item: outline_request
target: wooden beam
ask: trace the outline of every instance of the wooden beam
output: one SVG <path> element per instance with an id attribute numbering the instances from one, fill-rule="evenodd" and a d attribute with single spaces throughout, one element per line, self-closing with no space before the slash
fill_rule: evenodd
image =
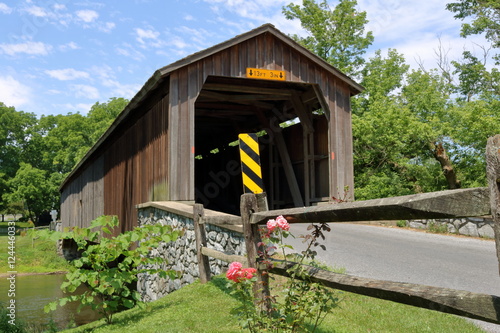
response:
<path id="1" fill-rule="evenodd" d="M 441 312 L 453 314 L 498 324 L 500 321 L 500 298 L 496 296 L 465 291 L 407 283 L 377 280 L 335 273 L 308 266 L 303 266 L 306 267 L 312 281 L 332 288 L 377 298 L 396 302 Z M 287 270 L 296 264 L 290 262 L 286 263 L 282 261 L 275 261 L 275 266 L 269 271 L 284 276 L 288 276 Z"/>
<path id="2" fill-rule="evenodd" d="M 310 173 L 310 151 L 309 140 L 311 133 L 304 127 L 302 128 L 303 140 L 303 163 L 304 185 L 304 196 L 305 206 L 310 206 L 310 201 L 311 197 L 310 188 L 311 181 L 314 182 L 314 179 L 310 179 L 311 174 Z"/>
<path id="3" fill-rule="evenodd" d="M 270 121 L 271 118 L 266 117 L 262 111 L 263 110 L 257 110 L 256 112 L 260 122 L 264 126 L 272 132 L 268 134 L 273 138 L 273 142 L 277 149 L 280 156 L 281 163 L 283 167 L 285 174 L 292 196 L 295 206 L 304 206 L 297 180 L 286 145 L 282 132 L 282 128 L 276 128 L 276 124 L 272 124 Z M 277 108 L 273 108 L 272 111 L 276 118 L 283 122 L 283 114 L 279 112 Z"/>
<path id="4" fill-rule="evenodd" d="M 270 100 L 288 100 L 292 95 L 274 94 L 227 94 L 210 91 L 203 91 L 200 95 L 200 97 L 203 101 L 203 98 L 219 100 L 220 101 L 242 101 L 240 102 L 247 101 Z"/>
<path id="5" fill-rule="evenodd" d="M 204 213 L 204 209 L 202 204 L 195 204 L 193 208 L 193 215 L 194 227 L 196 246 L 196 250 L 199 272 L 200 283 L 204 284 L 210 281 L 211 275 L 210 267 L 208 257 L 202 253 L 202 249 L 207 246 L 206 234 L 205 229 L 205 225 L 200 223 L 200 220 L 202 220 Z"/>
<path id="6" fill-rule="evenodd" d="M 441 218 L 481 216 L 490 214 L 490 208 L 488 188 L 471 188 L 425 193 L 405 196 L 335 204 L 267 211 L 254 213 L 251 220 L 252 223 L 263 223 L 269 219 L 281 215 L 285 216 L 291 222 L 301 223 L 310 222 L 339 222 L 385 220 Z"/>
<path id="7" fill-rule="evenodd" d="M 210 257 L 230 263 L 235 261 L 240 262 L 245 266 L 248 266 L 248 262 L 246 257 L 244 256 L 236 255 L 232 255 L 212 249 L 206 247 L 202 247 L 201 252 L 205 258 Z"/>
<path id="8" fill-rule="evenodd" d="M 274 141 L 278 150 L 281 160 L 282 164 L 288 183 L 292 196 L 295 207 L 300 207 L 304 206 L 303 200 L 291 161 L 282 132 L 280 131 L 273 131 L 274 137 Z"/>
<path id="9" fill-rule="evenodd" d="M 322 109 L 328 121 L 330 121 L 331 116 L 331 112 L 329 108 L 328 104 L 325 98 L 321 89 L 318 84 L 313 84 L 313 88 L 315 92 Z"/>
<path id="10" fill-rule="evenodd" d="M 307 133 L 312 133 L 314 130 L 310 113 L 308 111 L 299 96 L 295 95 L 293 95 L 291 99 L 292 99 L 292 104 L 297 114 L 304 129 Z"/>
<path id="11" fill-rule="evenodd" d="M 297 90 L 284 89 L 278 88 L 253 87 L 245 85 L 220 84 L 215 83 L 206 83 L 203 85 L 202 94 L 206 90 L 218 91 L 231 92 L 243 93 L 268 94 L 278 95 L 289 96 L 295 93 L 298 93 Z"/>
<path id="12" fill-rule="evenodd" d="M 490 197 L 490 204 L 491 212 L 494 222 L 494 229 L 496 245 L 497 257 L 499 261 L 499 273 L 500 271 L 500 135 L 498 135 L 489 138 L 487 142 L 486 153 L 487 175 Z"/>
<path id="13" fill-rule="evenodd" d="M 259 209 L 263 209 L 267 208 L 263 205 L 262 196 L 259 200 L 256 195 L 252 193 L 248 193 L 241 196 L 240 208 L 242 219 L 247 256 L 248 266 L 257 269 L 257 283 L 253 283 L 253 289 L 255 300 L 264 300 L 266 307 L 270 310 L 270 300 L 269 279 L 267 274 L 263 274 L 262 270 L 258 270 L 257 260 L 258 256 L 258 244 L 261 243 L 261 239 L 258 225 L 250 223 L 251 214 L 258 211 Z"/>

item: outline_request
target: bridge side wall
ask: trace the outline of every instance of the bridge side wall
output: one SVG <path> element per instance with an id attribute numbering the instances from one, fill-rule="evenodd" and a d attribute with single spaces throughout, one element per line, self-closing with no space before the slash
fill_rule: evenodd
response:
<path id="1" fill-rule="evenodd" d="M 184 235 L 174 242 L 168 244 L 164 244 L 152 252 L 152 255 L 160 256 L 166 260 L 161 268 L 166 270 L 171 269 L 182 272 L 181 278 L 173 280 L 160 278 L 157 274 L 152 275 L 148 274 L 140 274 L 138 280 L 137 287 L 142 297 L 142 300 L 147 302 L 156 300 L 180 288 L 193 282 L 199 277 L 199 271 L 197 259 L 197 253 L 194 229 L 194 223 L 192 217 L 179 214 L 152 207 L 139 208 L 138 215 L 138 220 L 139 226 L 151 224 L 155 224 L 170 225 L 175 228 L 185 230 Z M 207 247 L 230 254 L 241 255 L 246 255 L 245 241 L 243 235 L 237 232 L 209 224 L 205 224 L 207 239 Z M 229 264 L 217 259 L 209 258 L 211 273 L 214 275 L 220 274 Z"/>
<path id="2" fill-rule="evenodd" d="M 469 236 L 494 239 L 494 228 L 493 230 L 494 221 L 489 217 L 469 217 L 465 218 L 445 219 L 427 219 L 411 220 L 407 221 L 407 225 L 412 228 L 435 230 Z"/>

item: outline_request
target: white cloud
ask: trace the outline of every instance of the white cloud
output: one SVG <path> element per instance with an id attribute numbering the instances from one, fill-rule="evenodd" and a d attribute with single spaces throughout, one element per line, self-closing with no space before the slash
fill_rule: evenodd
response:
<path id="1" fill-rule="evenodd" d="M 178 36 L 174 36 L 173 38 L 169 39 L 170 40 L 166 43 L 169 45 L 171 45 L 179 49 L 183 49 L 189 46 L 189 45 L 185 40 Z"/>
<path id="2" fill-rule="evenodd" d="M 69 110 L 69 112 L 74 112 L 74 113 L 78 112 L 82 114 L 87 114 L 88 112 L 94 104 L 92 103 L 81 103 L 73 104 L 68 103 L 64 104 L 55 104 L 54 107 L 63 110 Z"/>
<path id="3" fill-rule="evenodd" d="M 27 7 L 23 10 L 27 12 L 27 13 L 36 17 L 46 17 L 49 15 L 45 9 L 41 7 L 37 6 L 29 6 L 31 7 Z"/>
<path id="4" fill-rule="evenodd" d="M 74 42 L 72 41 L 70 42 L 59 46 L 59 50 L 63 51 L 72 50 L 80 49 L 80 47 Z"/>
<path id="5" fill-rule="evenodd" d="M 0 13 L 7 14 L 8 14 L 12 13 L 12 9 L 7 5 L 4 3 L 0 3 Z"/>
<path id="6" fill-rule="evenodd" d="M 27 42 L 15 44 L 0 44 L 0 53 L 6 54 L 12 56 L 13 56 L 19 53 L 22 53 L 30 55 L 46 55 L 50 53 L 52 46 L 44 43 L 40 42 L 27 41 Z"/>
<path id="7" fill-rule="evenodd" d="M 189 15 L 185 15 L 184 18 L 184 20 L 189 21 L 193 21 L 195 20 L 193 16 L 188 14 Z"/>
<path id="8" fill-rule="evenodd" d="M 63 4 L 54 4 L 53 7 L 55 10 L 62 10 L 66 9 L 66 6 Z"/>
<path id="9" fill-rule="evenodd" d="M 157 42 L 160 34 L 156 31 L 152 29 L 148 29 L 136 28 L 135 31 L 136 36 L 136 40 L 140 43 L 144 45 L 148 40 L 150 41 Z"/>
<path id="10" fill-rule="evenodd" d="M 96 11 L 92 10 L 78 10 L 80 11 L 76 11 L 75 13 L 78 19 L 86 23 L 90 23 L 96 20 L 99 16 L 99 15 Z"/>
<path id="11" fill-rule="evenodd" d="M 45 73 L 51 77 L 59 80 L 64 81 L 79 79 L 86 79 L 90 77 L 89 72 L 79 71 L 72 68 L 65 68 L 67 69 L 50 70 L 46 70 Z"/>
<path id="12" fill-rule="evenodd" d="M 71 85 L 70 89 L 75 93 L 75 97 L 80 98 L 84 98 L 96 100 L 100 98 L 99 90 L 96 88 L 92 86 L 79 84 L 74 84 L 76 85 Z"/>
<path id="13" fill-rule="evenodd" d="M 0 101 L 9 106 L 13 106 L 19 108 L 20 106 L 28 104 L 31 98 L 31 89 L 17 80 L 12 77 L 13 76 L 7 75 L 9 76 L 0 76 Z"/>
<path id="14" fill-rule="evenodd" d="M 117 97 L 131 98 L 140 90 L 141 86 L 140 84 L 124 84 L 118 81 L 116 77 L 116 73 L 121 69 L 114 69 L 107 65 L 103 65 L 101 66 L 93 66 L 90 70 L 92 74 L 104 87 L 109 88 L 109 92 L 105 93 L 103 91 L 102 95 Z"/>
<path id="15" fill-rule="evenodd" d="M 144 54 L 137 50 L 131 45 L 127 43 L 123 43 L 123 47 L 120 47 L 116 48 L 116 52 L 120 55 L 124 56 L 129 57 L 137 61 L 141 61 L 145 59 L 145 58 Z"/>
<path id="16" fill-rule="evenodd" d="M 104 32 L 108 33 L 112 31 L 116 26 L 117 25 L 113 22 L 107 22 L 100 25 L 99 25 L 98 29 Z"/>

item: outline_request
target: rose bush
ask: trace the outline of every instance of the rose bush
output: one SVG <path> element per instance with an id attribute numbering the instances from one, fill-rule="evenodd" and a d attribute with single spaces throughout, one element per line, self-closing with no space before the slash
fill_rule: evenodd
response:
<path id="1" fill-rule="evenodd" d="M 308 244 L 306 250 L 297 256 L 299 260 L 287 270 L 288 278 L 283 286 L 278 286 L 280 291 L 270 294 L 260 293 L 260 298 L 256 300 L 252 290 L 254 285 L 258 283 L 255 276 L 256 268 L 243 268 L 242 264 L 238 262 L 231 263 L 226 275 L 230 283 L 233 295 L 240 300 L 240 304 L 233 312 L 241 318 L 241 326 L 253 332 L 269 331 L 274 332 L 314 332 L 327 314 L 331 312 L 338 302 L 332 290 L 311 281 L 309 274 L 302 264 L 313 264 L 317 252 L 312 249 L 319 245 L 318 238 L 324 238 L 323 231 L 331 231 L 327 223 L 311 224 L 307 230 L 312 230 L 310 235 L 302 236 Z M 267 265 L 267 269 L 263 270 L 261 274 L 268 275 L 273 263 L 272 257 L 279 248 L 286 262 L 287 259 L 286 249 L 294 250 L 292 246 L 284 244 L 283 239 L 291 236 L 289 223 L 283 216 L 279 216 L 275 219 L 270 219 L 266 224 L 266 228 L 261 231 L 262 241 L 258 244 L 259 262 Z"/>

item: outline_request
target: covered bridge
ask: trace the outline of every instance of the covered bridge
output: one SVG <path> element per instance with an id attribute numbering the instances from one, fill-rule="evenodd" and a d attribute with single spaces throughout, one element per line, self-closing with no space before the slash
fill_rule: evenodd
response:
<path id="1" fill-rule="evenodd" d="M 344 74 L 298 44 L 271 25 L 267 24 L 173 63 L 156 71 L 61 185 L 61 218 L 64 226 L 87 226 L 91 220 L 101 215 L 118 215 L 123 231 L 137 225 L 136 205 L 150 201 L 178 201 L 203 203 L 206 208 L 234 214 L 239 214 L 239 199 L 243 191 L 239 152 L 236 142 L 240 133 L 259 133 L 259 139 L 263 178 L 270 209 L 315 205 L 343 195 L 345 187 L 353 193 L 353 171 L 350 97 L 360 92 L 363 88 Z"/>

